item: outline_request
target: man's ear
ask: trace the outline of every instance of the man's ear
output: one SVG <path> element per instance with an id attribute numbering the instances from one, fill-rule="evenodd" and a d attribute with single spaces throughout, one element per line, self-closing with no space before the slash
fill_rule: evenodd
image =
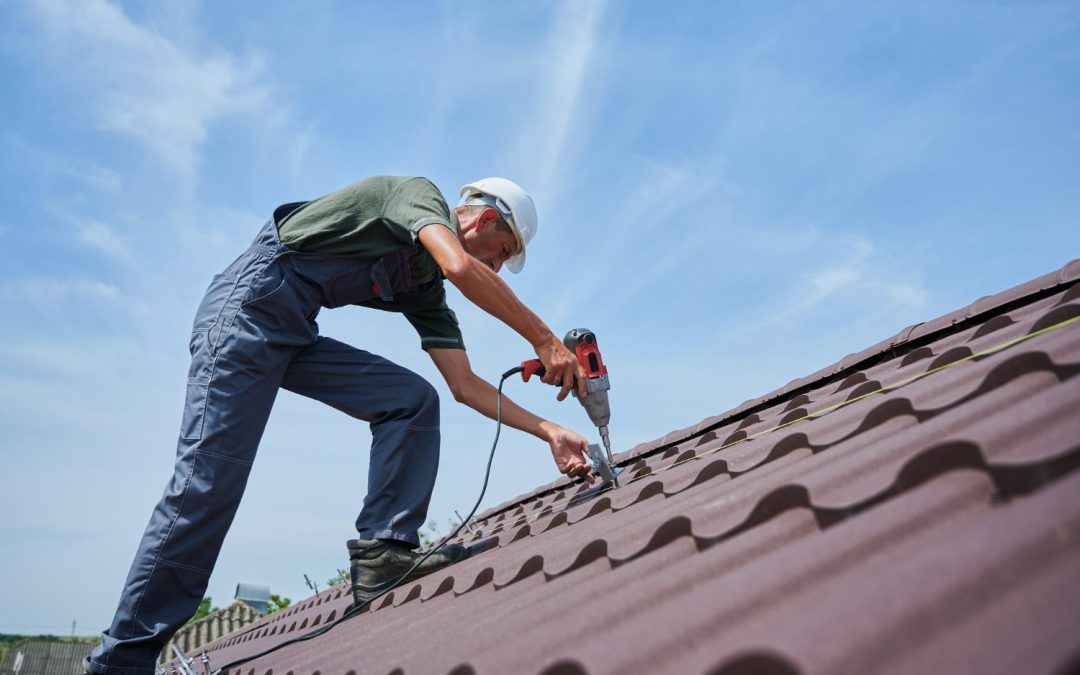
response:
<path id="1" fill-rule="evenodd" d="M 499 220 L 499 215 L 495 208 L 489 207 L 482 211 L 477 219 L 477 231 L 483 233 L 494 230 Z"/>

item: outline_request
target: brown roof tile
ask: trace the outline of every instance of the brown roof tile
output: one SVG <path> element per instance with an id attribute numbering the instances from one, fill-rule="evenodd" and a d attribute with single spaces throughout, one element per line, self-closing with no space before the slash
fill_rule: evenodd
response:
<path id="1" fill-rule="evenodd" d="M 756 400 L 616 456 L 626 470 L 623 487 L 578 504 L 572 498 L 585 487 L 561 479 L 486 512 L 473 525 L 483 531 L 462 541 L 496 537 L 496 548 L 401 588 L 322 636 L 290 645 L 232 671 L 240 673 L 545 673 L 788 673 L 1063 672 L 1080 664 L 1080 366 L 1080 261 L 1056 272 L 916 327 Z M 352 601 L 343 588 L 333 588 L 209 647 L 215 667 L 286 641 L 340 617 Z"/>

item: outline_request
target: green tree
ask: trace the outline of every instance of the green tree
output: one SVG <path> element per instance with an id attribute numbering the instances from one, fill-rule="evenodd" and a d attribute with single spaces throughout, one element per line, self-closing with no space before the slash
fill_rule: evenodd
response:
<path id="1" fill-rule="evenodd" d="M 327 589 L 343 583 L 348 583 L 349 577 L 350 576 L 347 570 L 339 569 L 337 575 L 326 580 Z"/>
<path id="2" fill-rule="evenodd" d="M 439 526 L 436 520 L 432 519 L 423 527 L 417 532 L 422 546 L 427 546 L 436 542 L 443 536 L 439 530 Z M 454 531 L 462 522 L 454 518 L 448 518 L 447 521 L 448 528 L 447 533 Z"/>
<path id="3" fill-rule="evenodd" d="M 187 623 L 191 623 L 199 620 L 205 617 L 211 613 L 219 610 L 219 608 L 213 605 L 211 596 L 206 596 L 200 603 L 198 608 L 192 618 Z"/>
<path id="4" fill-rule="evenodd" d="M 291 604 L 291 599 L 275 594 L 271 594 L 266 614 L 269 615 L 286 608 Z"/>

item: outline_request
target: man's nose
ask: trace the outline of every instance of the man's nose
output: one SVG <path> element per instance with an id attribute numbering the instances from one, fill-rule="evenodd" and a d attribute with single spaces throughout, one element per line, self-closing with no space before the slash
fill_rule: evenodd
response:
<path id="1" fill-rule="evenodd" d="M 502 261 L 494 261 L 490 263 L 490 266 L 495 273 L 499 273 L 503 264 Z"/>

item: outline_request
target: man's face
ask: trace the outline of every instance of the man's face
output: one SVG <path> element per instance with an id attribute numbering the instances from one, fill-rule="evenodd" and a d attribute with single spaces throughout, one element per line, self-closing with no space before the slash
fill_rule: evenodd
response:
<path id="1" fill-rule="evenodd" d="M 498 274 L 505 261 L 514 254 L 517 248 L 517 241 L 512 232 L 506 231 L 497 227 L 498 219 L 497 212 L 493 209 L 487 209 L 478 215 L 474 227 L 463 233 L 462 243 L 467 253 L 485 264 Z"/>

